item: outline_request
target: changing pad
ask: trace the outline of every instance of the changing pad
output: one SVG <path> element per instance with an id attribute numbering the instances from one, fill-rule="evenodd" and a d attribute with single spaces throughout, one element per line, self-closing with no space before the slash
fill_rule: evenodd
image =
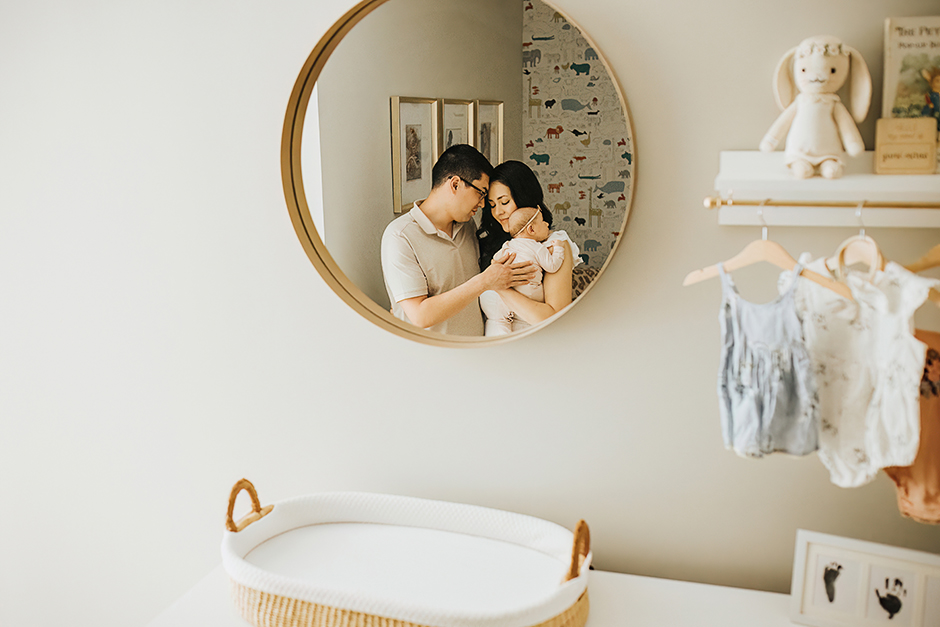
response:
<path id="1" fill-rule="evenodd" d="M 591 557 L 587 525 L 581 520 L 575 533 L 548 521 L 489 508 L 407 497 L 351 492 L 316 494 L 290 499 L 262 508 L 251 483 L 244 479 L 233 487 L 222 545 L 223 566 L 232 580 L 236 606 L 244 618 L 256 626 L 379 627 L 582 627 L 588 615 L 587 578 Z M 243 488 L 252 498 L 253 512 L 237 523 L 232 520 L 235 497 Z"/>

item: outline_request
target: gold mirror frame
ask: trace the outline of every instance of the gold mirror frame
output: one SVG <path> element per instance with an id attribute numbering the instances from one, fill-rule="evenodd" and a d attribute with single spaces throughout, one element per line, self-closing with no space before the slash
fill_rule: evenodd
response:
<path id="1" fill-rule="evenodd" d="M 515 340 L 540 330 L 566 313 L 594 287 L 614 256 L 622 240 L 633 206 L 635 195 L 636 162 L 633 163 L 634 179 L 630 187 L 630 200 L 619 235 L 607 259 L 590 285 L 564 309 L 539 324 L 507 335 L 491 337 L 452 336 L 425 330 L 400 320 L 381 307 L 349 280 L 329 253 L 315 227 L 305 195 L 301 167 L 301 144 L 305 115 L 312 91 L 328 59 L 347 33 L 362 19 L 389 0 L 363 0 L 341 17 L 319 41 L 307 59 L 294 85 L 286 111 L 281 144 L 281 169 L 285 198 L 295 231 L 309 259 L 330 288 L 355 311 L 374 324 L 399 336 L 430 345 L 450 347 L 468 347 L 497 344 Z M 594 48 L 615 86 L 635 150 L 635 135 L 629 110 L 619 81 L 598 47 L 583 30 L 562 11 L 549 2 L 544 2 L 564 16 Z"/>

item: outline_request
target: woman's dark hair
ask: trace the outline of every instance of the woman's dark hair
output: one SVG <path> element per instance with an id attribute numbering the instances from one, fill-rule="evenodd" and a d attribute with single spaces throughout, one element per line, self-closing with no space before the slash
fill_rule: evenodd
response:
<path id="1" fill-rule="evenodd" d="M 552 224 L 552 214 L 545 205 L 542 187 L 536 175 L 525 163 L 518 161 L 506 161 L 495 168 L 490 176 L 490 188 L 495 183 L 501 183 L 507 187 L 517 207 L 538 207 L 549 228 Z M 481 225 L 477 232 L 479 240 L 481 270 L 484 270 L 491 264 L 493 257 L 510 237 L 503 229 L 499 222 L 492 216 L 492 208 L 487 200 L 487 206 L 481 217 Z"/>

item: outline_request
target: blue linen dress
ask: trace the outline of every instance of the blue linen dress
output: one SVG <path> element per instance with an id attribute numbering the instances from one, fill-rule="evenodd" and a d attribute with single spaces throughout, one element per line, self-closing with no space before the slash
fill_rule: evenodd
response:
<path id="1" fill-rule="evenodd" d="M 803 335 L 802 324 L 794 299 L 795 280 L 790 288 L 773 301 L 766 303 L 752 303 L 741 298 L 731 278 L 719 263 L 723 297 L 719 318 L 722 344 L 718 382 L 721 424 L 725 446 L 741 456 L 757 458 L 773 452 L 805 455 L 817 450 L 818 398 L 810 361 Z M 794 277 L 803 271 L 799 263 L 794 269 Z"/>

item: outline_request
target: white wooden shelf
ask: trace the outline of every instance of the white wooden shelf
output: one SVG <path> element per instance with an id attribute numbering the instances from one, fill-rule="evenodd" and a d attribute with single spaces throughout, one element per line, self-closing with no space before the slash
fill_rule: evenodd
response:
<path id="1" fill-rule="evenodd" d="M 762 208 L 752 205 L 722 205 L 719 209 L 719 225 L 761 225 L 763 220 L 768 226 L 831 226 L 921 228 L 940 228 L 940 208 L 904 208 L 893 205 L 927 203 L 940 204 L 940 175 L 873 175 L 873 152 L 867 152 L 854 158 L 846 156 L 846 171 L 842 178 L 830 180 L 817 177 L 809 179 L 796 179 L 789 173 L 783 152 L 764 153 L 757 151 L 722 151 L 720 155 L 720 169 L 715 181 L 715 190 L 723 201 L 769 202 Z M 845 207 L 818 206 L 811 203 L 841 203 L 854 204 L 863 202 L 877 206 L 863 208 L 860 223 L 857 208 L 853 206 Z M 788 202 L 801 203 L 806 206 L 786 206 Z"/>

